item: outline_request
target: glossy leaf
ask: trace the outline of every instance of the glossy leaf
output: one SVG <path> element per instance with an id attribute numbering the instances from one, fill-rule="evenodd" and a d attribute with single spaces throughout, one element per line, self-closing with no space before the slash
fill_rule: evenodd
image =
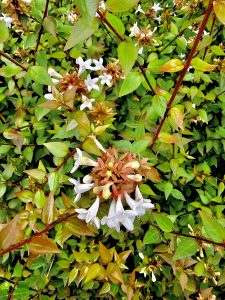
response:
<path id="1" fill-rule="evenodd" d="M 213 71 L 216 67 L 216 65 L 213 65 L 209 64 L 201 59 L 197 57 L 196 57 L 192 59 L 191 64 L 193 68 L 200 71 L 207 72 Z"/>
<path id="2" fill-rule="evenodd" d="M 50 142 L 48 143 L 44 143 L 43 145 L 47 148 L 50 153 L 57 157 L 65 157 L 69 151 L 67 144 L 66 144 L 62 142 Z"/>
<path id="3" fill-rule="evenodd" d="M 108 12 L 107 12 L 105 16 L 107 21 L 112 25 L 119 34 L 123 36 L 125 32 L 125 28 L 123 23 L 119 17 L 112 14 Z M 115 34 L 106 24 L 107 28 L 111 34 L 115 35 Z"/>
<path id="4" fill-rule="evenodd" d="M 143 243 L 146 244 L 155 244 L 160 243 L 161 239 L 161 235 L 159 231 L 154 227 L 150 227 L 147 231 L 144 236 Z"/>
<path id="5" fill-rule="evenodd" d="M 193 238 L 184 237 L 180 237 L 178 240 L 178 245 L 176 249 L 175 253 L 173 257 L 173 260 L 183 259 L 183 258 L 192 256 L 193 255 L 197 252 L 198 248 L 198 245 L 195 239 Z"/>
<path id="6" fill-rule="evenodd" d="M 0 43 L 3 43 L 4 42 L 8 39 L 9 35 L 9 31 L 7 27 L 5 22 L 2 20 L 0 20 Z"/>
<path id="7" fill-rule="evenodd" d="M 222 0 L 218 1 L 218 0 L 213 2 L 213 8 L 216 15 L 216 16 L 220 22 L 224 25 L 225 25 L 225 1 Z"/>
<path id="8" fill-rule="evenodd" d="M 97 263 L 95 263 L 88 267 L 88 270 L 87 275 L 85 279 L 84 283 L 88 283 L 87 282 L 94 279 L 98 276 L 103 273 L 104 275 L 104 267 Z"/>
<path id="9" fill-rule="evenodd" d="M 106 3 L 106 5 L 109 10 L 110 11 L 115 13 L 119 12 L 123 12 L 127 11 L 131 9 L 135 6 L 136 6 L 139 1 L 140 0 L 107 0 Z"/>
<path id="10" fill-rule="evenodd" d="M 44 28 L 54 36 L 56 36 L 57 24 L 55 18 L 51 16 L 46 16 L 43 22 L 43 24 Z"/>
<path id="11" fill-rule="evenodd" d="M 121 42 L 119 45 L 118 50 L 118 54 L 119 62 L 123 69 L 126 76 L 132 68 L 135 63 L 136 59 L 137 59 L 138 51 L 135 45 L 131 43 L 125 42 Z"/>
<path id="12" fill-rule="evenodd" d="M 44 67 L 40 66 L 31 66 L 28 71 L 28 73 L 33 81 L 34 81 L 41 84 L 46 85 L 51 85 L 53 84 L 51 78 L 48 73 L 48 72 Z"/>
<path id="13" fill-rule="evenodd" d="M 202 211 L 199 212 L 199 213 L 201 217 L 203 224 L 204 229 L 208 237 L 214 241 L 219 243 L 224 241 L 225 239 L 225 230 L 223 226 L 214 218 Z"/>
<path id="14" fill-rule="evenodd" d="M 165 232 L 171 232 L 173 229 L 173 224 L 171 220 L 165 215 L 156 213 L 153 213 L 153 216 L 157 224 L 160 228 L 162 230 Z"/>
<path id="15" fill-rule="evenodd" d="M 142 75 L 138 72 L 132 72 L 128 74 L 128 75 L 123 82 L 119 93 L 119 97 L 120 97 L 124 96 L 136 90 L 140 85 L 142 81 Z"/>
<path id="16" fill-rule="evenodd" d="M 29 245 L 31 253 L 35 255 L 44 255 L 49 254 L 60 253 L 61 251 L 56 245 L 55 243 L 48 238 L 43 236 L 38 236 L 40 237 L 33 237 Z"/>
<path id="17" fill-rule="evenodd" d="M 174 72 L 178 72 L 182 70 L 184 66 L 181 60 L 177 59 L 171 59 L 162 66 L 160 68 L 161 71 L 172 73 Z"/>
<path id="18" fill-rule="evenodd" d="M 98 26 L 98 21 L 99 20 L 95 19 L 92 21 L 91 22 L 88 18 L 84 18 L 84 17 L 78 20 L 74 26 L 71 32 L 68 40 L 66 44 L 64 49 L 65 51 L 73 47 L 78 44 L 83 42 L 86 40 L 97 30 Z"/>
<path id="19" fill-rule="evenodd" d="M 12 220 L 1 229 L 0 234 L 0 249 L 2 249 L 2 250 L 6 249 L 12 245 L 16 244 L 18 242 L 23 239 L 23 232 L 18 222 L 19 221 L 19 217 L 17 214 Z"/>

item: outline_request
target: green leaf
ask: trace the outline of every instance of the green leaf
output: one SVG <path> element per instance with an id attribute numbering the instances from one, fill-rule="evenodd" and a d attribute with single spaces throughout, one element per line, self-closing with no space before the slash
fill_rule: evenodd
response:
<path id="1" fill-rule="evenodd" d="M 56 36 L 57 24 L 55 18 L 51 16 L 46 16 L 43 22 L 43 24 L 44 28 L 54 36 Z"/>
<path id="2" fill-rule="evenodd" d="M 218 46 L 217 45 L 213 45 L 212 47 L 211 45 L 211 51 L 215 54 L 221 56 L 225 56 L 225 52 Z"/>
<path id="3" fill-rule="evenodd" d="M 135 6 L 136 6 L 139 1 L 140 0 L 108 0 L 106 1 L 106 5 L 108 9 L 108 10 L 115 13 L 116 12 L 123 12 L 127 11 L 131 9 Z"/>
<path id="4" fill-rule="evenodd" d="M 90 154 L 93 154 L 99 156 L 101 155 L 101 152 L 94 141 L 93 138 L 89 138 L 89 137 L 83 142 L 82 146 L 83 150 Z"/>
<path id="5" fill-rule="evenodd" d="M 82 17 L 90 18 L 88 19 L 91 20 L 95 18 L 96 13 L 98 5 L 99 0 L 85 0 L 79 1 L 81 0 L 75 0 L 75 4 L 79 11 Z"/>
<path id="6" fill-rule="evenodd" d="M 183 195 L 179 190 L 175 189 L 173 189 L 172 192 L 172 196 L 177 199 L 180 200 L 185 201 L 185 199 Z"/>
<path id="7" fill-rule="evenodd" d="M 1 185 L 0 183 L 0 198 L 5 194 L 6 190 L 6 185 L 2 183 Z"/>
<path id="8" fill-rule="evenodd" d="M 133 43 L 123 42 L 122 41 L 119 45 L 118 50 L 118 54 L 119 62 L 123 69 L 126 76 L 132 68 L 135 63 L 136 60 L 138 55 L 138 51 L 136 47 Z"/>
<path id="9" fill-rule="evenodd" d="M 42 144 L 49 150 L 50 154 L 51 152 L 54 156 L 59 157 L 65 157 L 69 151 L 67 144 L 66 144 L 62 142 L 48 142 L 50 143 L 46 143 Z"/>
<path id="10" fill-rule="evenodd" d="M 165 182 L 164 189 L 164 193 L 167 200 L 168 198 L 171 193 L 173 189 L 173 186 L 171 182 L 167 182 L 166 184 Z"/>
<path id="11" fill-rule="evenodd" d="M 34 197 L 34 202 L 37 208 L 43 208 L 46 202 L 46 198 L 43 190 L 38 189 L 35 194 Z"/>
<path id="12" fill-rule="evenodd" d="M 21 201 L 25 203 L 32 202 L 34 195 L 31 191 L 27 190 L 25 190 L 21 191 L 15 192 L 15 194 Z"/>
<path id="13" fill-rule="evenodd" d="M 21 73 L 22 69 L 18 66 L 11 64 L 7 66 L 3 66 L 0 70 L 0 76 L 6 77 L 8 78 L 16 75 L 20 73 Z"/>
<path id="14" fill-rule="evenodd" d="M 32 66 L 28 71 L 28 73 L 33 81 L 34 81 L 41 84 L 47 85 L 51 85 L 53 84 L 51 78 L 48 73 L 46 69 L 44 67 L 40 66 Z"/>
<path id="15" fill-rule="evenodd" d="M 191 64 L 193 68 L 200 71 L 207 72 L 213 71 L 216 67 L 216 65 L 211 65 L 201 59 L 197 57 L 192 59 Z"/>
<path id="16" fill-rule="evenodd" d="M 171 232 L 173 229 L 173 224 L 172 222 L 166 215 L 157 213 L 153 213 L 153 216 L 157 224 L 160 228 L 161 229 L 165 232 Z"/>
<path id="17" fill-rule="evenodd" d="M 24 173 L 28 174 L 28 175 L 37 180 L 41 180 L 41 181 L 45 179 L 46 174 L 43 170 L 37 169 L 33 169 L 29 170 L 25 170 Z"/>
<path id="18" fill-rule="evenodd" d="M 199 212 L 199 213 L 201 217 L 203 224 L 204 229 L 208 237 L 214 241 L 220 243 L 224 241 L 225 239 L 225 230 L 221 224 L 214 218 L 206 213 L 202 211 Z"/>
<path id="19" fill-rule="evenodd" d="M 50 174 L 49 173 L 48 182 L 49 188 L 51 192 L 55 192 L 58 187 L 59 180 L 59 176 L 58 172 L 54 172 Z"/>
<path id="20" fill-rule="evenodd" d="M 119 93 L 119 97 L 121 97 L 130 93 L 137 89 L 140 85 L 142 81 L 142 75 L 138 72 L 131 72 L 126 78 L 123 82 Z"/>
<path id="21" fill-rule="evenodd" d="M 144 236 L 143 243 L 146 244 L 155 244 L 160 243 L 161 239 L 161 235 L 159 231 L 154 227 L 150 227 L 147 231 Z"/>
<path id="22" fill-rule="evenodd" d="M 65 51 L 73 47 L 78 44 L 83 42 L 86 40 L 97 30 L 98 26 L 98 21 L 99 20 L 95 19 L 92 21 L 91 22 L 89 18 L 80 18 L 75 24 L 71 32 L 68 40 L 66 44 L 64 49 Z"/>
<path id="23" fill-rule="evenodd" d="M 105 16 L 107 20 L 119 34 L 123 36 L 125 32 L 125 28 L 123 22 L 116 16 L 112 14 L 107 12 Z M 106 25 L 108 30 L 112 33 L 111 34 L 115 35 L 115 33 Z"/>
<path id="24" fill-rule="evenodd" d="M 144 152 L 148 147 L 151 140 L 149 137 L 148 139 L 144 139 L 136 141 L 131 145 L 131 152 L 138 154 L 140 154 Z"/>
<path id="25" fill-rule="evenodd" d="M 3 43 L 4 42 L 8 39 L 9 35 L 9 31 L 7 27 L 5 22 L 2 20 L 0 20 L 0 43 Z"/>
<path id="26" fill-rule="evenodd" d="M 70 272 L 69 274 L 68 285 L 70 285 L 76 278 L 79 272 L 79 271 L 75 266 Z"/>
<path id="27" fill-rule="evenodd" d="M 182 259 L 186 257 L 189 257 L 193 255 L 197 252 L 198 248 L 198 245 L 195 239 L 193 238 L 183 237 L 181 237 L 177 240 L 179 240 L 179 243 L 176 249 L 175 253 L 173 257 L 173 260 L 177 260 Z"/>

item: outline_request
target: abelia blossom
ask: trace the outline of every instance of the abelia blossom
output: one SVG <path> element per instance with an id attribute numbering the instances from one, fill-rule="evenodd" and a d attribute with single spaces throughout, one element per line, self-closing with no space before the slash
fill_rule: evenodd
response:
<path id="1" fill-rule="evenodd" d="M 146 163 L 148 159 L 139 159 L 135 154 L 127 153 L 120 155 L 116 150 L 111 148 L 106 151 L 95 137 L 91 135 L 99 149 L 102 151 L 102 155 L 98 157 L 96 161 L 84 156 L 81 150 L 77 148 L 77 153 L 75 159 L 75 164 L 71 172 L 77 170 L 80 165 L 93 166 L 90 173 L 84 177 L 82 185 L 79 180 L 73 179 L 69 180 L 75 185 L 74 189 L 76 194 L 75 202 L 79 201 L 82 193 L 91 190 L 97 197 L 100 206 L 101 202 L 109 203 L 109 210 L 108 215 L 103 217 L 101 221 L 101 225 L 106 225 L 110 228 L 114 228 L 119 232 L 122 225 L 128 230 L 134 230 L 134 221 L 136 217 L 145 215 L 147 209 L 154 208 L 154 206 L 149 199 L 144 199 L 138 186 L 145 178 L 150 169 L 150 168 Z M 80 218 L 85 219 L 87 223 L 91 222 L 97 224 L 97 210 L 92 207 L 97 207 L 97 203 L 96 206 L 91 206 L 92 210 L 75 210 L 80 213 Z M 131 194 L 135 192 L 135 199 L 132 199 Z M 93 217 L 87 218 L 88 213 Z"/>
<path id="2" fill-rule="evenodd" d="M 90 74 L 88 75 L 86 80 L 84 80 L 86 86 L 89 92 L 90 91 L 94 89 L 95 90 L 99 90 L 99 87 L 96 83 L 98 82 L 98 78 L 91 78 Z"/>
<path id="3" fill-rule="evenodd" d="M 140 12 L 140 13 L 145 14 L 145 13 L 141 7 L 141 5 L 139 4 L 136 11 L 135 12 L 136 14 Z"/>
<path id="4" fill-rule="evenodd" d="M 80 106 L 80 110 L 82 110 L 86 108 L 90 109 L 89 110 L 93 108 L 93 107 L 92 103 L 96 100 L 92 98 L 90 99 L 88 98 L 84 95 L 82 95 L 82 104 Z"/>
<path id="5" fill-rule="evenodd" d="M 97 216 L 98 211 L 99 207 L 99 198 L 97 197 L 95 201 L 91 207 L 87 210 L 88 209 L 79 208 L 81 209 L 75 209 L 75 210 L 78 214 L 78 218 L 82 220 L 85 220 L 86 223 L 94 223 L 97 228 L 99 229 L 100 227 L 100 221 L 98 217 Z"/>
<path id="6" fill-rule="evenodd" d="M 0 20 L 2 20 L 7 24 L 5 25 L 9 28 L 11 28 L 11 23 L 12 25 L 13 19 L 11 17 L 7 16 L 6 15 L 2 13 L 2 16 L 0 16 Z"/>
<path id="7" fill-rule="evenodd" d="M 112 76 L 108 74 L 104 73 L 102 74 L 104 75 L 100 75 L 99 78 L 101 79 L 101 83 L 102 85 L 106 84 L 108 86 L 112 85 L 111 84 Z"/>
<path id="8" fill-rule="evenodd" d="M 160 10 L 162 10 L 162 9 L 159 3 L 153 3 L 155 4 L 151 7 L 156 13 Z"/>
<path id="9" fill-rule="evenodd" d="M 84 61 L 82 57 L 78 57 L 76 60 L 76 62 L 79 66 L 78 75 L 81 75 L 84 71 L 88 70 L 92 70 L 92 65 L 91 67 L 92 61 L 93 60 L 89 59 L 85 61 Z"/>

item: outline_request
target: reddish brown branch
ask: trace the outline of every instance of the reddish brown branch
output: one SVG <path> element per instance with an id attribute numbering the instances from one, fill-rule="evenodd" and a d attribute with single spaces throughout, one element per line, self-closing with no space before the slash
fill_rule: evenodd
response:
<path id="1" fill-rule="evenodd" d="M 37 237 L 47 233 L 53 228 L 57 225 L 63 222 L 64 222 L 70 218 L 76 215 L 77 214 L 76 212 L 72 213 L 72 214 L 60 217 L 60 218 L 47 226 L 46 227 L 45 229 L 41 231 L 36 233 L 31 237 L 27 239 L 23 240 L 22 241 L 7 249 L 0 251 L 0 256 L 5 255 L 3 254 L 9 253 L 17 249 L 18 249 L 23 246 L 30 243 L 34 237 Z"/>
<path id="2" fill-rule="evenodd" d="M 210 0 L 208 7 L 205 13 L 204 18 L 200 27 L 192 48 L 189 54 L 183 69 L 180 75 L 171 97 L 167 105 L 166 110 L 162 119 L 159 125 L 158 126 L 156 131 L 153 137 L 152 142 L 150 148 L 154 148 L 153 147 L 155 143 L 158 138 L 159 134 L 166 119 L 171 108 L 173 102 L 182 84 L 185 75 L 187 71 L 195 52 L 198 45 L 203 32 L 213 8 L 213 2 L 214 1 Z"/>
<path id="3" fill-rule="evenodd" d="M 106 18 L 104 14 L 99 10 L 97 10 L 97 12 L 100 18 L 114 33 L 122 42 L 126 41 L 124 37 L 118 33 L 118 32 L 111 24 Z M 146 81 L 153 94 L 155 94 L 155 92 L 152 86 L 151 85 L 151 84 L 146 75 L 145 70 L 136 60 L 136 65 L 140 70 Z"/>
<path id="4" fill-rule="evenodd" d="M 12 58 L 11 57 L 0 50 L 0 55 L 1 55 L 13 63 L 18 66 L 25 71 L 29 70 L 28 69 L 14 59 Z"/>

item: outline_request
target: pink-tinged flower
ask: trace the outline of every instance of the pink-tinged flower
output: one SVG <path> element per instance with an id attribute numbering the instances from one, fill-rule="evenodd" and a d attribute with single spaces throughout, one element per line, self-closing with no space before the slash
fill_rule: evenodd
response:
<path id="1" fill-rule="evenodd" d="M 88 70 L 92 70 L 92 65 L 91 67 L 92 61 L 93 60 L 89 59 L 85 61 L 84 61 L 82 57 L 78 57 L 76 60 L 76 62 L 79 66 L 78 75 L 82 74 L 84 71 Z"/>
<path id="2" fill-rule="evenodd" d="M 99 198 L 97 197 L 95 201 L 91 207 L 87 210 L 88 209 L 79 208 L 81 209 L 75 209 L 75 210 L 78 214 L 78 218 L 82 220 L 85 220 L 86 223 L 94 223 L 97 228 L 99 229 L 100 227 L 100 221 L 98 217 L 97 216 L 98 211 L 99 207 Z"/>
<path id="3" fill-rule="evenodd" d="M 154 208 L 154 206 L 149 199 L 144 199 L 137 185 L 135 192 L 135 200 L 131 198 L 129 194 L 126 191 L 125 194 L 124 193 L 125 197 L 127 203 L 131 209 L 135 212 L 137 216 L 141 216 L 145 214 L 146 210 L 146 209 L 153 208 Z"/>
<path id="4" fill-rule="evenodd" d="M 76 194 L 76 196 L 74 200 L 75 203 L 79 201 L 81 197 L 81 194 L 90 190 L 93 186 L 94 185 L 90 183 L 88 184 L 84 183 L 80 183 L 80 179 L 77 180 L 72 178 L 67 179 L 73 184 L 74 184 L 74 190 Z"/>
<path id="5" fill-rule="evenodd" d="M 102 85 L 106 84 L 108 86 L 112 85 L 111 84 L 112 76 L 108 74 L 104 73 L 104 74 L 99 76 L 100 80 L 101 78 L 101 83 Z"/>
<path id="6" fill-rule="evenodd" d="M 117 200 L 118 201 L 113 200 L 110 206 L 109 212 L 108 216 L 103 217 L 102 221 L 101 219 L 101 224 L 103 225 L 108 224 L 106 225 L 110 228 L 115 228 L 118 233 L 120 230 L 120 226 L 123 225 L 127 230 L 131 231 L 135 228 L 134 227 L 133 223 L 136 216 L 135 212 L 131 210 L 124 210 L 121 199 L 120 195 Z"/>
<path id="7" fill-rule="evenodd" d="M 99 87 L 96 83 L 98 82 L 98 78 L 94 78 L 92 79 L 90 75 L 90 74 L 86 77 L 88 78 L 84 81 L 86 86 L 88 90 L 89 91 L 90 91 L 94 89 L 95 90 L 99 90 Z"/>
<path id="8" fill-rule="evenodd" d="M 137 22 L 133 23 L 135 24 L 130 28 L 131 33 L 130 34 L 131 38 L 133 36 L 135 36 L 139 35 L 140 31 L 139 27 L 137 26 Z"/>
<path id="9" fill-rule="evenodd" d="M 90 99 L 88 98 L 84 95 L 82 95 L 82 104 L 80 106 L 80 110 L 83 110 L 84 108 L 88 108 L 89 110 L 93 108 L 93 107 L 92 103 L 96 100 L 92 98 Z"/>

